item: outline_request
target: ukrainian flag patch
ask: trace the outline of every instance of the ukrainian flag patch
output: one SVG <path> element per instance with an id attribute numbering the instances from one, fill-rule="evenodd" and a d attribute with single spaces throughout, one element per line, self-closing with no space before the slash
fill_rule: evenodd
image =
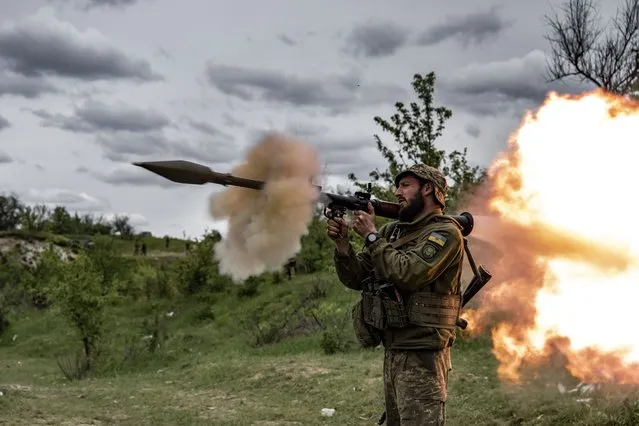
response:
<path id="1" fill-rule="evenodd" d="M 427 240 L 432 242 L 442 247 L 446 244 L 447 240 L 447 238 L 441 234 L 440 234 L 436 232 L 431 232 L 427 238 Z"/>

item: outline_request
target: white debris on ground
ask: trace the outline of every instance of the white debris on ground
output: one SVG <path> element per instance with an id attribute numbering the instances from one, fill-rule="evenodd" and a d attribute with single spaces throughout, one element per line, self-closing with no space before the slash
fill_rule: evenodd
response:
<path id="1" fill-rule="evenodd" d="M 324 416 L 329 417 L 333 416 L 336 410 L 331 408 L 322 408 L 321 410 L 321 414 Z"/>
<path id="2" fill-rule="evenodd" d="M 573 394 L 577 393 L 581 395 L 589 394 L 596 390 L 600 390 L 600 385 L 590 384 L 586 384 L 581 382 L 574 388 L 566 391 L 566 387 L 562 383 L 558 383 L 557 387 L 560 394 Z M 588 403 L 592 401 L 592 398 L 578 398 L 574 401 L 582 403 Z"/>

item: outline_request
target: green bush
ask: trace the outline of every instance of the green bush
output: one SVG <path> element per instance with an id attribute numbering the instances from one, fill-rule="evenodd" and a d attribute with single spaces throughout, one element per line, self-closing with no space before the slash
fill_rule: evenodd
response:
<path id="1" fill-rule="evenodd" d="M 158 267 L 140 260 L 135 266 L 135 268 L 126 284 L 125 291 L 126 295 L 136 300 L 144 299 L 149 301 L 157 299 L 173 300 L 177 295 L 178 291 L 174 283 L 174 278 L 169 268 L 166 264 L 160 264 Z"/>
<path id="2" fill-rule="evenodd" d="M 205 236 L 201 241 L 195 244 L 193 250 L 187 254 L 185 258 L 180 261 L 177 268 L 177 279 L 186 294 L 195 294 L 203 291 L 218 292 L 224 292 L 232 283 L 231 277 L 220 276 L 218 266 L 214 259 L 214 246 L 216 242 L 216 238 L 209 236 Z"/>
<path id="3" fill-rule="evenodd" d="M 50 306 L 51 302 L 48 292 L 48 284 L 58 275 L 63 262 L 55 251 L 51 248 L 43 252 L 38 262 L 32 266 L 21 266 L 21 271 L 17 276 L 21 289 L 28 298 L 31 305 L 38 309 L 44 309 Z"/>
<path id="4" fill-rule="evenodd" d="M 61 265 L 59 272 L 49 286 L 50 293 L 62 314 L 71 325 L 75 327 L 82 345 L 84 359 L 81 364 L 85 373 L 91 371 L 98 354 L 98 346 L 104 333 L 105 308 L 116 297 L 115 288 L 105 288 L 105 276 L 102 269 L 104 264 L 94 264 L 94 257 L 79 255 L 74 261 Z"/>
<path id="5" fill-rule="evenodd" d="M 110 236 L 96 236 L 93 241 L 93 246 L 85 252 L 94 271 L 100 276 L 99 280 L 103 296 L 111 291 L 113 287 L 121 287 L 129 279 L 134 269 L 130 266 L 136 264 L 132 261 L 127 263 L 119 250 L 115 239 Z"/>
<path id="6" fill-rule="evenodd" d="M 349 351 L 356 347 L 350 313 L 350 306 L 343 306 L 332 303 L 324 303 L 312 311 L 312 315 L 319 326 L 321 330 L 321 335 L 320 346 L 325 354 L 332 354 Z"/>

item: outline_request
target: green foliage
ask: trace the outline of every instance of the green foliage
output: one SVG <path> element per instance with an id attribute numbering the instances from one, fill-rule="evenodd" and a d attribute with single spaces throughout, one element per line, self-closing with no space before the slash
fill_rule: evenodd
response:
<path id="1" fill-rule="evenodd" d="M 105 295 L 115 288 L 122 286 L 124 281 L 128 279 L 132 271 L 128 264 L 124 260 L 122 253 L 118 250 L 114 238 L 107 236 L 96 236 L 93 241 L 93 246 L 85 251 L 92 265 L 100 276 L 100 283 Z"/>
<path id="2" fill-rule="evenodd" d="M 103 217 L 96 217 L 90 214 L 80 215 L 76 212 L 72 214 L 63 206 L 56 206 L 52 209 L 43 204 L 33 205 L 27 205 L 21 202 L 20 198 L 14 194 L 1 194 L 0 199 L 0 231 L 20 229 L 24 231 L 35 232 L 49 232 L 58 235 L 81 235 L 85 236 L 102 235 L 119 235 L 125 238 L 132 238 L 135 233 L 135 229 L 130 223 L 130 217 L 122 215 L 116 216 L 111 222 Z"/>
<path id="3" fill-rule="evenodd" d="M 135 300 L 139 300 L 143 299 L 148 301 L 161 299 L 172 300 L 178 295 L 178 290 L 175 285 L 175 278 L 169 266 L 163 263 L 158 266 L 144 261 L 139 261 L 136 265 L 134 272 L 127 281 L 125 293 Z"/>
<path id="4" fill-rule="evenodd" d="M 261 277 L 257 276 L 251 276 L 242 283 L 239 287 L 237 293 L 238 298 L 243 299 L 247 298 L 251 298 L 255 296 L 259 293 L 259 289 Z"/>
<path id="5" fill-rule="evenodd" d="M 62 314 L 76 329 L 82 343 L 85 367 L 85 372 L 90 371 L 97 355 L 97 351 L 100 340 L 104 332 L 104 315 L 105 307 L 117 296 L 114 288 L 105 287 L 104 273 L 100 268 L 104 265 L 95 264 L 93 256 L 79 255 L 74 261 L 64 264 L 60 263 L 60 268 L 52 279 L 49 289 L 51 294 Z"/>
<path id="6" fill-rule="evenodd" d="M 21 288 L 29 299 L 31 305 L 39 309 L 43 309 L 50 306 L 49 287 L 51 280 L 55 279 L 61 264 L 59 256 L 52 247 L 50 247 L 40 255 L 40 261 L 31 267 L 26 268 L 16 275 L 17 280 Z"/>
<path id="7" fill-rule="evenodd" d="M 346 352 L 355 348 L 356 344 L 352 327 L 351 315 L 349 306 L 344 306 L 331 302 L 326 302 L 321 304 L 315 309 L 311 310 L 311 314 L 317 323 L 321 330 L 321 337 L 320 346 L 324 353 L 329 355 Z"/>
<path id="8" fill-rule="evenodd" d="M 168 337 L 168 329 L 166 317 L 157 311 L 150 320 L 148 319 L 144 321 L 143 325 L 145 333 L 145 339 L 147 351 L 152 355 L 163 348 Z"/>
<path id="9" fill-rule="evenodd" d="M 7 230 L 14 229 L 20 223 L 20 210 L 21 204 L 18 197 L 13 194 L 5 195 L 0 196 L 0 230 Z"/>
<path id="10" fill-rule="evenodd" d="M 214 246 L 218 240 L 217 235 L 207 234 L 202 240 L 195 244 L 193 250 L 188 253 L 186 257 L 179 262 L 177 269 L 178 282 L 183 286 L 183 291 L 187 294 L 193 294 L 204 291 L 219 292 L 226 290 L 232 283 L 230 277 L 220 275 L 218 265 L 214 258 Z"/>
<path id="11" fill-rule="evenodd" d="M 389 148 L 378 135 L 374 135 L 377 148 L 388 164 L 386 170 L 381 171 L 377 168 L 369 173 L 372 194 L 379 199 L 394 200 L 394 177 L 408 166 L 417 163 L 424 163 L 442 170 L 445 175 L 454 181 L 447 198 L 447 210 L 454 211 L 463 201 L 463 195 L 482 181 L 485 172 L 477 166 L 471 167 L 466 160 L 467 149 L 447 153 L 437 147 L 436 142 L 443 134 L 446 122 L 452 117 L 452 111 L 446 107 L 434 105 L 434 97 L 436 76 L 433 71 L 426 75 L 414 74 L 412 85 L 418 101 L 413 101 L 407 106 L 402 102 L 397 102 L 395 106 L 397 111 L 387 120 L 378 116 L 374 118 L 375 123 L 394 138 L 395 149 Z M 362 182 L 351 172 L 348 177 L 356 187 L 363 190 L 367 190 L 367 183 Z"/>
<path id="12" fill-rule="evenodd" d="M 298 266 L 306 273 L 313 273 L 327 271 L 332 264 L 333 244 L 326 234 L 326 223 L 320 215 L 315 215 L 310 223 L 307 234 L 302 237 L 301 242 L 302 247 L 297 256 Z"/>
<path id="13" fill-rule="evenodd" d="M 320 300 L 326 297 L 327 293 L 326 287 L 328 283 L 322 280 L 315 280 L 310 288 L 298 294 L 283 294 L 275 301 L 260 306 L 256 309 L 247 312 L 242 324 L 243 328 L 249 333 L 249 345 L 253 347 L 260 347 L 273 344 L 294 336 L 316 331 L 316 326 L 311 320 L 310 310 L 316 307 Z"/>

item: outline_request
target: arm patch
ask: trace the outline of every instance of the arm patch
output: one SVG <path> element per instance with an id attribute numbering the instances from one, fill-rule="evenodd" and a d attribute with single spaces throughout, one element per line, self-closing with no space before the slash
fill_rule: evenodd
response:
<path id="1" fill-rule="evenodd" d="M 435 232 L 432 232 L 428 235 L 427 240 L 436 244 L 442 247 L 445 245 L 448 239 L 443 235 L 439 233 Z"/>
<path id="2" fill-rule="evenodd" d="M 423 254 L 425 259 L 432 259 L 436 254 L 439 251 L 438 247 L 437 247 L 432 244 L 428 244 L 424 247 L 423 252 Z"/>

